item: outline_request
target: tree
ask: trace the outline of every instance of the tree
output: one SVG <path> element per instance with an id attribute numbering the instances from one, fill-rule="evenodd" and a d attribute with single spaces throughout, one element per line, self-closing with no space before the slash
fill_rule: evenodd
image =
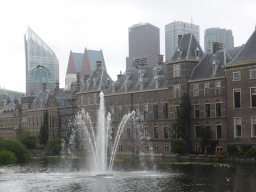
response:
<path id="1" fill-rule="evenodd" d="M 191 151 L 190 132 L 190 118 L 191 108 L 191 104 L 188 93 L 183 93 L 185 94 L 181 97 L 181 101 L 180 106 L 176 113 L 176 118 L 174 124 L 173 122 L 172 128 L 174 132 L 173 139 L 177 139 L 181 138 L 183 141 L 185 145 L 185 152 L 189 153 Z"/>
<path id="2" fill-rule="evenodd" d="M 47 137 L 49 137 L 49 133 L 48 120 L 48 113 L 46 110 L 43 117 L 43 125 L 41 125 L 40 130 L 39 136 L 40 144 L 46 145 L 49 138 Z"/>
<path id="3" fill-rule="evenodd" d="M 37 140 L 37 137 L 36 136 L 32 136 L 29 130 L 25 127 L 23 127 L 21 133 L 17 136 L 17 140 L 21 142 L 22 144 L 26 146 L 26 148 L 30 149 L 35 148 Z"/>
<path id="4" fill-rule="evenodd" d="M 204 154 L 205 152 L 205 147 L 208 146 L 210 150 L 211 151 L 207 151 L 208 154 L 208 152 L 212 153 L 216 150 L 215 149 L 217 142 L 216 140 L 213 140 L 213 131 L 210 130 L 210 128 L 204 125 L 201 125 L 198 129 L 197 131 L 196 129 L 196 133 L 201 140 L 200 145 L 201 143 L 202 150 Z"/>
<path id="5" fill-rule="evenodd" d="M 56 137 L 55 138 L 51 138 L 50 141 L 49 139 L 44 149 L 50 154 L 55 155 L 59 155 L 61 151 L 62 147 L 62 142 L 60 138 Z"/>

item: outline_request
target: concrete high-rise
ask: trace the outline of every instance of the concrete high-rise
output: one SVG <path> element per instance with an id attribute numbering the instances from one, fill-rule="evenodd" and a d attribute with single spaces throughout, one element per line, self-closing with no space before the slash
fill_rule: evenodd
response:
<path id="1" fill-rule="evenodd" d="M 216 42 L 223 43 L 224 47 L 225 45 L 225 49 L 235 48 L 234 47 L 234 38 L 231 30 L 222 29 L 218 28 L 210 28 L 205 30 L 204 39 L 204 47 L 205 53 L 209 52 L 213 52 L 213 47 L 212 42 Z"/>
<path id="2" fill-rule="evenodd" d="M 26 95 L 32 94 L 37 95 L 43 88 L 41 83 L 47 83 L 47 89 L 52 90 L 55 88 L 55 83 L 59 78 L 59 62 L 55 54 L 47 44 L 29 27 L 25 36 L 24 34 L 25 45 L 26 67 Z"/>
<path id="3" fill-rule="evenodd" d="M 146 23 L 140 24 L 142 23 L 131 26 L 129 29 L 129 57 L 126 58 L 126 69 L 128 69 L 132 64 L 134 59 L 140 59 L 147 58 L 147 64 L 149 65 L 157 63 L 158 59 L 158 55 L 160 54 L 160 30 L 159 28 L 148 23 Z"/>
<path id="4" fill-rule="evenodd" d="M 180 21 L 176 21 L 169 24 L 165 25 L 165 50 L 166 62 L 170 61 L 172 58 L 178 46 L 178 36 L 181 35 L 183 36 L 185 34 L 192 33 L 198 42 L 199 44 L 200 42 L 200 35 L 199 26 L 194 24 L 184 22 Z"/>

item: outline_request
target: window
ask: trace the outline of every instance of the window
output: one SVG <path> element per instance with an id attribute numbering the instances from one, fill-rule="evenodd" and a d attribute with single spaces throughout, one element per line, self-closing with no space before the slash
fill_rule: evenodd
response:
<path id="1" fill-rule="evenodd" d="M 114 107 L 111 107 L 110 109 L 111 117 L 111 121 L 114 122 Z"/>
<path id="2" fill-rule="evenodd" d="M 157 139 L 158 139 L 158 127 L 154 127 L 154 138 Z"/>
<path id="3" fill-rule="evenodd" d="M 122 119 L 122 115 L 123 115 L 122 111 L 122 107 L 120 107 L 122 106 L 118 107 L 119 120 L 121 123 Z"/>
<path id="4" fill-rule="evenodd" d="M 256 78 L 256 70 L 251 70 L 250 73 L 250 78 L 252 79 Z"/>
<path id="5" fill-rule="evenodd" d="M 158 104 L 153 104 L 153 109 L 154 119 L 158 119 Z"/>
<path id="6" fill-rule="evenodd" d="M 221 115 L 221 103 L 216 103 L 216 117 L 220 117 Z"/>
<path id="7" fill-rule="evenodd" d="M 163 117 L 164 119 L 168 119 L 168 103 L 163 103 Z"/>
<path id="8" fill-rule="evenodd" d="M 241 131 L 241 118 L 239 117 L 237 118 L 235 118 L 235 137 L 241 137 L 242 136 Z"/>
<path id="9" fill-rule="evenodd" d="M 180 98 L 181 90 L 181 85 L 173 85 L 173 95 L 174 93 L 173 97 L 176 98 Z"/>
<path id="10" fill-rule="evenodd" d="M 179 110 L 179 106 L 174 106 L 174 119 L 176 119 L 178 110 Z"/>
<path id="11" fill-rule="evenodd" d="M 114 139 L 114 128 L 112 128 L 111 131 L 111 137 L 113 141 Z"/>
<path id="12" fill-rule="evenodd" d="M 145 148 L 145 152 L 148 153 L 149 151 L 149 145 L 145 145 L 144 148 Z"/>
<path id="13" fill-rule="evenodd" d="M 252 117 L 251 122 L 252 120 L 252 137 L 256 137 L 256 117 Z"/>
<path id="14" fill-rule="evenodd" d="M 210 94 L 210 83 L 209 82 L 205 82 L 204 84 L 205 92 L 205 96 Z"/>
<path id="15" fill-rule="evenodd" d="M 81 104 L 83 104 L 83 95 L 81 95 Z"/>
<path id="16" fill-rule="evenodd" d="M 164 127 L 164 139 L 168 139 L 169 128 L 168 127 Z"/>
<path id="17" fill-rule="evenodd" d="M 251 107 L 256 107 L 256 88 L 251 88 Z"/>
<path id="18" fill-rule="evenodd" d="M 88 93 L 87 95 L 87 100 L 89 106 L 90 104 L 90 98 Z"/>
<path id="19" fill-rule="evenodd" d="M 195 139 L 199 139 L 199 136 L 200 126 L 195 126 Z"/>
<path id="20" fill-rule="evenodd" d="M 165 145 L 164 148 L 164 153 L 169 153 L 170 152 L 169 149 L 169 145 Z"/>
<path id="21" fill-rule="evenodd" d="M 240 72 L 234 72 L 233 75 L 233 81 L 239 81 L 240 79 Z"/>
<path id="22" fill-rule="evenodd" d="M 222 151 L 222 147 L 223 146 L 220 145 L 216 146 L 216 151 Z"/>
<path id="23" fill-rule="evenodd" d="M 236 89 L 238 90 L 234 90 L 234 108 L 240 108 L 240 89 Z"/>
<path id="24" fill-rule="evenodd" d="M 220 81 L 216 81 L 215 84 L 215 89 L 216 87 L 215 94 L 217 95 L 221 94 L 220 87 Z"/>
<path id="25" fill-rule="evenodd" d="M 158 145 L 154 145 L 154 152 L 157 153 L 158 151 Z"/>
<path id="26" fill-rule="evenodd" d="M 149 138 L 149 128 L 147 127 L 145 127 L 145 133 L 144 131 L 145 139 Z"/>
<path id="27" fill-rule="evenodd" d="M 205 104 L 205 117 L 210 117 L 210 104 Z"/>
<path id="28" fill-rule="evenodd" d="M 139 105 L 135 105 L 135 115 L 136 119 L 139 119 Z"/>
<path id="29" fill-rule="evenodd" d="M 136 128 L 136 139 L 139 139 L 139 128 Z"/>
<path id="30" fill-rule="evenodd" d="M 130 139 L 131 137 L 130 128 L 127 128 L 127 138 Z"/>
<path id="31" fill-rule="evenodd" d="M 199 118 L 199 105 L 194 105 L 195 107 L 195 118 Z"/>
<path id="32" fill-rule="evenodd" d="M 148 105 L 144 105 L 144 119 L 147 120 L 149 119 L 148 109 Z"/>
<path id="33" fill-rule="evenodd" d="M 126 112 L 127 114 L 131 113 L 131 106 L 126 106 Z"/>
<path id="34" fill-rule="evenodd" d="M 94 104 L 97 104 L 97 93 L 94 93 Z"/>
<path id="35" fill-rule="evenodd" d="M 217 132 L 216 130 L 217 135 L 217 139 L 221 139 L 221 125 L 217 125 Z"/>
<path id="36" fill-rule="evenodd" d="M 181 75 L 181 68 L 180 64 L 174 64 L 173 67 L 173 77 L 180 77 Z"/>
<path id="37" fill-rule="evenodd" d="M 194 85 L 194 94 L 195 98 L 197 96 L 199 96 L 199 84 L 197 83 L 195 84 Z"/>
<path id="38" fill-rule="evenodd" d="M 123 145 L 119 144 L 119 149 L 120 153 L 122 150 L 122 146 Z"/>

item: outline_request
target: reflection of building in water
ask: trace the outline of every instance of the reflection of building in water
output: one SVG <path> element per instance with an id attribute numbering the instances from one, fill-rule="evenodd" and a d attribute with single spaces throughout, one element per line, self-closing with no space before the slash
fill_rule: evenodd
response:
<path id="1" fill-rule="evenodd" d="M 54 89 L 55 85 L 55 81 L 59 79 L 59 62 L 55 54 L 44 42 L 32 29 L 28 27 L 27 33 L 26 34 L 24 38 L 25 38 L 25 44 L 26 66 L 26 95 L 32 93 L 36 95 L 38 95 L 39 91 L 42 90 L 42 82 L 48 83 L 47 84 L 47 89 L 52 90 Z"/>

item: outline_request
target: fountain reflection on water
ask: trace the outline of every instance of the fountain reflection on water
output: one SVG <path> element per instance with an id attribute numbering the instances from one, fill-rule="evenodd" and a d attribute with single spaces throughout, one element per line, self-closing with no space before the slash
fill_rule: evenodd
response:
<path id="1" fill-rule="evenodd" d="M 76 118 L 79 128 L 86 132 L 87 140 L 89 141 L 94 161 L 95 171 L 99 172 L 102 174 L 112 170 L 113 164 L 120 139 L 122 133 L 124 128 L 130 120 L 134 120 L 135 115 L 134 111 L 130 113 L 123 116 L 122 120 L 119 125 L 116 136 L 113 143 L 112 147 L 109 146 L 110 131 L 111 115 L 109 112 L 106 118 L 105 116 L 104 97 L 103 91 L 100 94 L 100 104 L 98 112 L 97 131 L 96 135 L 93 127 L 93 123 L 92 123 L 90 115 L 83 109 L 78 113 Z M 109 165 L 107 169 L 107 153 L 110 148 L 112 148 L 110 158 Z"/>

